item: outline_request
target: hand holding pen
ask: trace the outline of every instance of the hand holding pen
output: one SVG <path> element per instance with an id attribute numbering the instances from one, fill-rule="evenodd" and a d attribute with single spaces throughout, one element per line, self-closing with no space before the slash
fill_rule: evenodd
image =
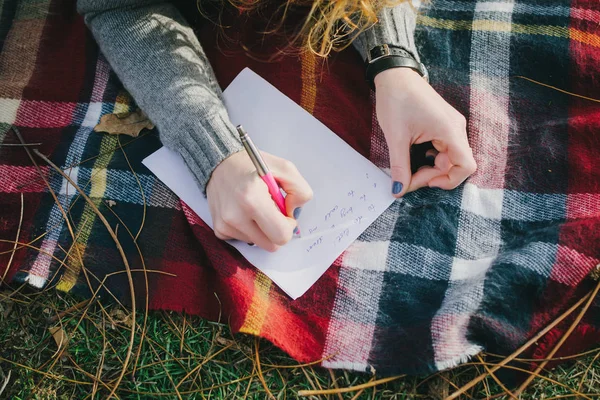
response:
<path id="1" fill-rule="evenodd" d="M 290 240 L 297 231 L 297 219 L 303 205 L 312 198 L 312 189 L 291 162 L 264 152 L 260 153 L 246 135 L 245 140 L 240 139 L 244 145 L 246 150 L 234 154 L 222 161 L 215 169 L 207 186 L 207 196 L 215 234 L 219 239 L 226 240 L 235 239 L 249 243 L 253 243 L 268 251 L 275 251 Z M 245 134 L 242 127 L 238 128 L 241 137 Z M 286 192 L 285 199 L 281 194 L 279 187 Z M 254 150 L 248 150 L 251 145 Z"/>

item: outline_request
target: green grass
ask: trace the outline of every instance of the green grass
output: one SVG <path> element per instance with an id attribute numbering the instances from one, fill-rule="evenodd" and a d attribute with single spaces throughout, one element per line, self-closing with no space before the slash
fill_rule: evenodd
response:
<path id="1" fill-rule="evenodd" d="M 23 288 L 16 292 L 0 290 L 0 389 L 10 373 L 10 379 L 0 398 L 21 399 L 77 399 L 106 398 L 110 391 L 101 383 L 94 387 L 95 376 L 110 389 L 120 374 L 129 344 L 129 313 L 116 305 L 97 302 L 68 313 L 57 321 L 49 320 L 82 300 L 54 290 L 40 293 Z M 132 361 L 116 393 L 122 399 L 182 398 L 187 399 L 266 399 L 267 394 L 257 375 L 255 338 L 243 335 L 233 336 L 226 325 L 206 321 L 201 318 L 167 312 L 151 312 L 148 316 L 145 334 L 139 359 L 135 355 L 141 341 L 141 327 L 144 322 L 144 313 L 138 313 L 137 322 L 139 329 L 136 336 Z M 300 390 L 354 386 L 368 382 L 373 378 L 365 374 L 327 370 L 317 367 L 298 367 L 298 363 L 267 342 L 260 340 L 259 355 L 262 373 L 269 389 L 277 399 L 296 399 Z M 480 366 L 466 366 L 428 378 L 420 377 L 403 378 L 364 391 L 358 395 L 358 399 L 440 399 L 485 370 Z M 573 394 L 583 381 L 581 393 L 592 394 L 600 392 L 600 366 L 593 362 L 597 353 L 593 353 L 544 373 L 544 377 L 558 381 L 566 388 L 538 377 L 528 388 L 521 398 L 528 399 L 546 399 Z M 509 398 L 491 377 L 460 398 Z M 69 335 L 67 354 L 57 352 L 58 346 L 47 328 L 61 326 Z M 316 396 L 307 398 L 352 399 L 358 391 L 340 395 Z"/>

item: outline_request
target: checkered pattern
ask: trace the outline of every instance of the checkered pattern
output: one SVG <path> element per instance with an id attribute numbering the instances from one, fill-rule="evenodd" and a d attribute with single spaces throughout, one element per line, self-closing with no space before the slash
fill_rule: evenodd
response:
<path id="1" fill-rule="evenodd" d="M 264 336 L 301 361 L 323 360 L 326 367 L 393 373 L 426 373 L 455 366 L 484 349 L 503 354 L 513 351 L 589 289 L 588 273 L 600 262 L 600 137 L 600 103 L 563 94 L 525 80 L 522 76 L 591 98 L 600 98 L 600 15 L 596 0 L 464 1 L 434 0 L 420 11 L 418 34 L 419 49 L 437 91 L 469 119 L 469 139 L 480 169 L 465 184 L 453 191 L 422 189 L 393 204 L 334 264 L 307 294 L 293 302 L 228 246 L 215 238 L 211 230 L 141 164 L 141 160 L 160 146 L 156 132 L 147 132 L 137 140 L 93 133 L 92 129 L 102 114 L 125 111 L 135 106 L 99 53 L 70 0 L 37 1 L 5 0 L 0 6 L 0 144 L 17 143 L 10 126 L 17 125 L 28 142 L 35 143 L 90 196 L 113 227 L 119 225 L 118 235 L 133 270 L 137 303 L 145 307 L 147 275 L 150 308 L 183 311 L 229 321 L 233 330 Z M 7 280 L 90 295 L 94 290 L 127 303 L 130 291 L 116 246 L 93 212 L 62 177 L 42 164 L 42 170 L 69 217 L 73 238 L 62 214 L 21 147 L 0 147 L 0 269 L 5 268 L 11 256 L 24 196 L 24 220 Z M 198 30 L 223 87 L 247 65 L 275 85 L 383 169 L 388 166 L 387 147 L 374 115 L 372 94 L 363 79 L 364 67 L 353 49 L 342 52 L 325 65 L 309 55 L 284 57 L 279 63 L 263 63 L 244 55 L 228 42 L 218 51 L 212 29 Z M 599 308 L 597 304 L 563 349 L 574 352 L 599 342 Z M 542 358 L 565 328 L 559 325 L 530 354 Z M 268 42 L 254 51 L 268 54 L 277 44 Z M 239 30 L 228 35 L 244 37 L 252 44 L 252 34 Z M 414 154 L 416 168 L 424 155 Z"/>

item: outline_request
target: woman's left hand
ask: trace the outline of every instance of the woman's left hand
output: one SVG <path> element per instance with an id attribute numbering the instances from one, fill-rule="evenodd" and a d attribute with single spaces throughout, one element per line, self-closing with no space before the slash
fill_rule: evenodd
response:
<path id="1" fill-rule="evenodd" d="M 376 110 L 379 123 L 384 133 L 389 149 L 392 180 L 392 193 L 398 198 L 406 193 L 425 186 L 452 189 L 460 184 L 476 170 L 476 164 L 466 135 L 466 121 L 463 115 L 451 106 L 416 72 L 407 68 L 394 68 L 383 71 L 375 77 L 376 97 Z M 410 145 L 431 142 L 435 149 L 435 165 L 422 167 L 413 175 L 411 172 Z"/>

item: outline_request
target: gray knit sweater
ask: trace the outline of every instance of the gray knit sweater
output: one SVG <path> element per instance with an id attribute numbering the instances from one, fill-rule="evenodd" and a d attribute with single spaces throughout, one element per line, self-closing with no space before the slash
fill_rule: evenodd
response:
<path id="1" fill-rule="evenodd" d="M 175 6 L 165 0 L 77 0 L 78 10 L 84 17 L 103 53 L 126 88 L 157 127 L 163 144 L 180 153 L 204 190 L 213 170 L 221 161 L 242 148 L 222 101 L 222 94 L 213 72 L 203 50 L 191 28 Z M 376 25 L 356 38 L 353 44 L 365 59 L 368 50 L 378 44 L 386 43 L 401 46 L 418 57 L 414 42 L 415 14 L 407 2 L 383 11 Z"/>

